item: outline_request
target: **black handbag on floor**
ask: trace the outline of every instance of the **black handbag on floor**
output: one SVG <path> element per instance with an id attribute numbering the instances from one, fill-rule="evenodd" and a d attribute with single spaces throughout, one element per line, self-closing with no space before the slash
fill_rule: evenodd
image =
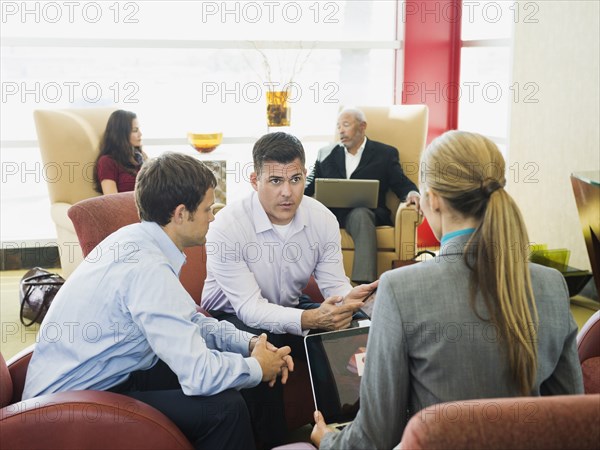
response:
<path id="1" fill-rule="evenodd" d="M 28 271 L 21 280 L 20 285 L 20 321 L 25 327 L 30 326 L 34 323 L 41 323 L 45 316 L 51 303 L 58 291 L 65 281 L 59 274 L 51 273 L 44 269 L 37 267 Z M 29 319 L 29 323 L 25 323 L 25 319 Z"/>

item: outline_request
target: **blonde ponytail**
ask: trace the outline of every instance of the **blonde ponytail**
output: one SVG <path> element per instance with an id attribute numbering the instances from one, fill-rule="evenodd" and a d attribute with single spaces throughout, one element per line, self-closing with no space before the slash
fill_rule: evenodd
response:
<path id="1" fill-rule="evenodd" d="M 477 292 L 481 294 L 489 314 L 489 321 L 496 326 L 502 339 L 506 344 L 505 349 L 513 381 L 522 395 L 529 395 L 536 378 L 537 362 L 537 330 L 538 316 L 532 289 L 527 257 L 528 236 L 522 216 L 515 202 L 505 190 L 505 166 L 503 157 L 494 143 L 483 136 L 473 133 L 450 131 L 433 141 L 422 155 L 421 181 L 446 200 L 452 208 L 466 217 L 473 217 L 480 220 L 480 224 L 473 234 L 466 248 L 467 262 L 473 273 L 470 280 L 472 309 L 477 313 L 475 302 Z"/>

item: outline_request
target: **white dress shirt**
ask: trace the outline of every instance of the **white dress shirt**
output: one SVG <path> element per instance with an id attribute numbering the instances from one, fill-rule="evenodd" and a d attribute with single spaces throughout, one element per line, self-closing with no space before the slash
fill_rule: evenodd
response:
<path id="1" fill-rule="evenodd" d="M 228 205 L 217 215 L 215 221 L 210 225 L 207 237 L 207 276 L 202 296 L 202 306 L 208 310 L 217 310 L 234 313 L 248 326 L 268 330 L 274 333 L 303 334 L 301 327 L 302 310 L 294 309 L 312 274 L 325 298 L 335 295 L 345 296 L 353 287 L 344 273 L 339 226 L 335 217 L 324 205 L 309 197 L 304 196 L 285 238 L 276 231 L 261 205 L 256 192 L 252 192 L 248 197 Z"/>
<path id="2" fill-rule="evenodd" d="M 346 178 L 349 179 L 358 166 L 360 162 L 367 140 L 366 136 L 361 145 L 358 149 L 356 154 L 354 155 L 347 150 L 349 149 L 345 148 L 345 158 Z"/>

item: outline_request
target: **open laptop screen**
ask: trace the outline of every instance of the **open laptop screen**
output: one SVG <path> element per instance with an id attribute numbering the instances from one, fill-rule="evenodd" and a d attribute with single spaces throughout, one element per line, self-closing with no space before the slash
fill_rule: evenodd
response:
<path id="1" fill-rule="evenodd" d="M 305 336 L 305 344 L 314 399 L 316 407 L 322 412 L 326 423 L 345 423 L 354 419 L 359 409 L 359 397 L 360 383 L 364 370 L 369 327 L 362 327 Z"/>
<path id="2" fill-rule="evenodd" d="M 378 203 L 379 180 L 361 179 L 340 179 L 318 178 L 315 181 L 315 193 L 314 198 L 329 208 L 354 208 L 359 207 L 376 208 Z"/>

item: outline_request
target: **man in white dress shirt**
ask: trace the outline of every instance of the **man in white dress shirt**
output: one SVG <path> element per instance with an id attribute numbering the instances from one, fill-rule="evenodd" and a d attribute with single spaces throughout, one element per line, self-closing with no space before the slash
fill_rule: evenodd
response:
<path id="1" fill-rule="evenodd" d="M 311 330 L 337 330 L 349 327 L 354 312 L 358 310 L 363 301 L 376 286 L 377 282 L 353 288 L 344 272 L 341 249 L 341 240 L 338 223 L 334 215 L 318 201 L 303 195 L 306 174 L 304 149 L 299 140 L 290 134 L 279 132 L 265 135 L 256 142 L 253 150 L 254 170 L 249 179 L 255 192 L 240 201 L 227 205 L 217 216 L 207 236 L 207 276 L 202 296 L 202 304 L 214 317 L 232 322 L 239 328 L 251 332 L 266 332 L 269 340 L 277 346 L 289 345 L 295 358 L 304 358 L 303 336 Z M 272 408 L 262 413 L 266 423 L 278 423 L 274 428 L 284 428 L 283 402 L 274 397 Z M 326 300 L 319 305 L 302 293 L 312 275 Z M 251 409 L 260 402 L 243 393 Z M 270 392 L 263 389 L 265 396 L 278 396 L 277 391 Z"/>
<path id="2" fill-rule="evenodd" d="M 264 330 L 273 335 L 286 334 L 302 336 L 312 329 L 329 330 L 343 329 L 349 326 L 354 312 L 362 305 L 362 300 L 376 287 L 375 283 L 353 287 L 344 272 L 339 227 L 335 216 L 319 202 L 303 195 L 306 175 L 304 150 L 299 140 L 290 134 L 278 132 L 265 135 L 256 142 L 253 153 L 255 171 L 251 174 L 250 179 L 254 192 L 242 200 L 228 205 L 220 211 L 207 235 L 207 276 L 202 296 L 202 306 L 217 316 L 256 330 Z M 326 300 L 320 304 L 311 302 L 302 293 L 312 275 Z"/>

